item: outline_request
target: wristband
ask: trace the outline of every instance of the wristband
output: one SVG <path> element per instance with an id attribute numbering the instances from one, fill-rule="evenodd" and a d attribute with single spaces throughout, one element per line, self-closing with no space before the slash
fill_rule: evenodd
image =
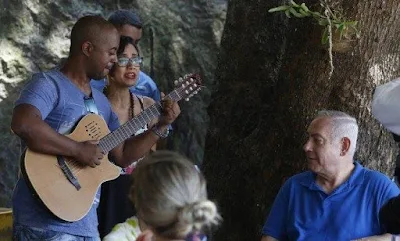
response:
<path id="1" fill-rule="evenodd" d="M 163 133 L 160 131 L 157 125 L 156 125 L 152 127 L 151 130 L 151 131 L 159 137 L 161 138 L 165 138 L 168 137 L 169 130 L 168 129 Z"/>

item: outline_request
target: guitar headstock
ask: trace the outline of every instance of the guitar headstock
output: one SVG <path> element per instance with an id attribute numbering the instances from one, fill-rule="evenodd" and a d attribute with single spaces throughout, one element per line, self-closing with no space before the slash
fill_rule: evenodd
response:
<path id="1" fill-rule="evenodd" d="M 176 86 L 175 90 L 170 94 L 174 93 L 178 96 L 170 96 L 173 100 L 177 101 L 181 99 L 185 99 L 187 101 L 192 97 L 198 93 L 201 89 L 203 87 L 201 81 L 202 81 L 199 74 L 187 74 L 182 77 L 181 77 L 174 81 L 175 86 Z"/>

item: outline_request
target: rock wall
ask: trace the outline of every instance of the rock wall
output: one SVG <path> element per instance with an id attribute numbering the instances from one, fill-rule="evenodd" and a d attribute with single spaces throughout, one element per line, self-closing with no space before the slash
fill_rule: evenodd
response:
<path id="1" fill-rule="evenodd" d="M 188 72 L 200 72 L 207 87 L 214 84 L 214 75 L 220 39 L 223 29 L 227 2 L 223 1 L 194 0 L 190 1 L 160 1 L 148 0 L 126 1 L 114 1 L 108 0 L 86 1 L 4 0 L 0 0 L 0 138 L 0 206 L 11 207 L 11 193 L 17 179 L 19 164 L 20 147 L 18 138 L 10 133 L 10 123 L 13 105 L 25 81 L 29 79 L 32 73 L 51 68 L 58 64 L 59 60 L 67 56 L 69 47 L 69 33 L 74 23 L 79 17 L 90 14 L 98 14 L 107 18 L 111 12 L 121 8 L 130 9 L 136 9 L 144 23 L 144 35 L 140 44 L 141 50 L 145 60 L 144 72 L 150 73 L 150 36 L 154 37 L 153 47 L 154 67 L 153 78 L 157 83 L 162 91 L 167 92 L 173 89 L 172 81 Z M 190 157 L 198 164 L 202 163 L 204 142 L 209 119 L 205 111 L 210 101 L 210 88 L 205 88 L 201 93 L 193 98 L 190 102 L 182 104 L 182 113 L 174 128 L 174 134 L 168 141 L 169 148 L 176 150 Z"/>

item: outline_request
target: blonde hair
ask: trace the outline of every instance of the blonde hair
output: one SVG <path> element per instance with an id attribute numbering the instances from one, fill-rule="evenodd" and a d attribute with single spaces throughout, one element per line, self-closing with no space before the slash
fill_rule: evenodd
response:
<path id="1" fill-rule="evenodd" d="M 182 156 L 176 153 L 168 151 L 158 151 L 149 155 L 138 164 L 133 174 L 134 180 L 134 185 L 131 192 L 139 217 L 146 224 L 152 228 L 154 232 L 161 237 L 169 239 L 181 239 L 194 232 L 200 232 L 205 231 L 213 226 L 218 224 L 220 220 L 216 205 L 207 198 L 206 182 L 203 176 L 195 167 L 192 163 Z"/>

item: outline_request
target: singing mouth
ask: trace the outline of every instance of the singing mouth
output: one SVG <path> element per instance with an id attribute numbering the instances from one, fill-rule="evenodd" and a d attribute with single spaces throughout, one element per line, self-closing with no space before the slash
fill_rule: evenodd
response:
<path id="1" fill-rule="evenodd" d="M 137 77 L 136 73 L 132 72 L 128 73 L 127 72 L 124 76 L 129 79 L 136 79 L 136 75 Z"/>

